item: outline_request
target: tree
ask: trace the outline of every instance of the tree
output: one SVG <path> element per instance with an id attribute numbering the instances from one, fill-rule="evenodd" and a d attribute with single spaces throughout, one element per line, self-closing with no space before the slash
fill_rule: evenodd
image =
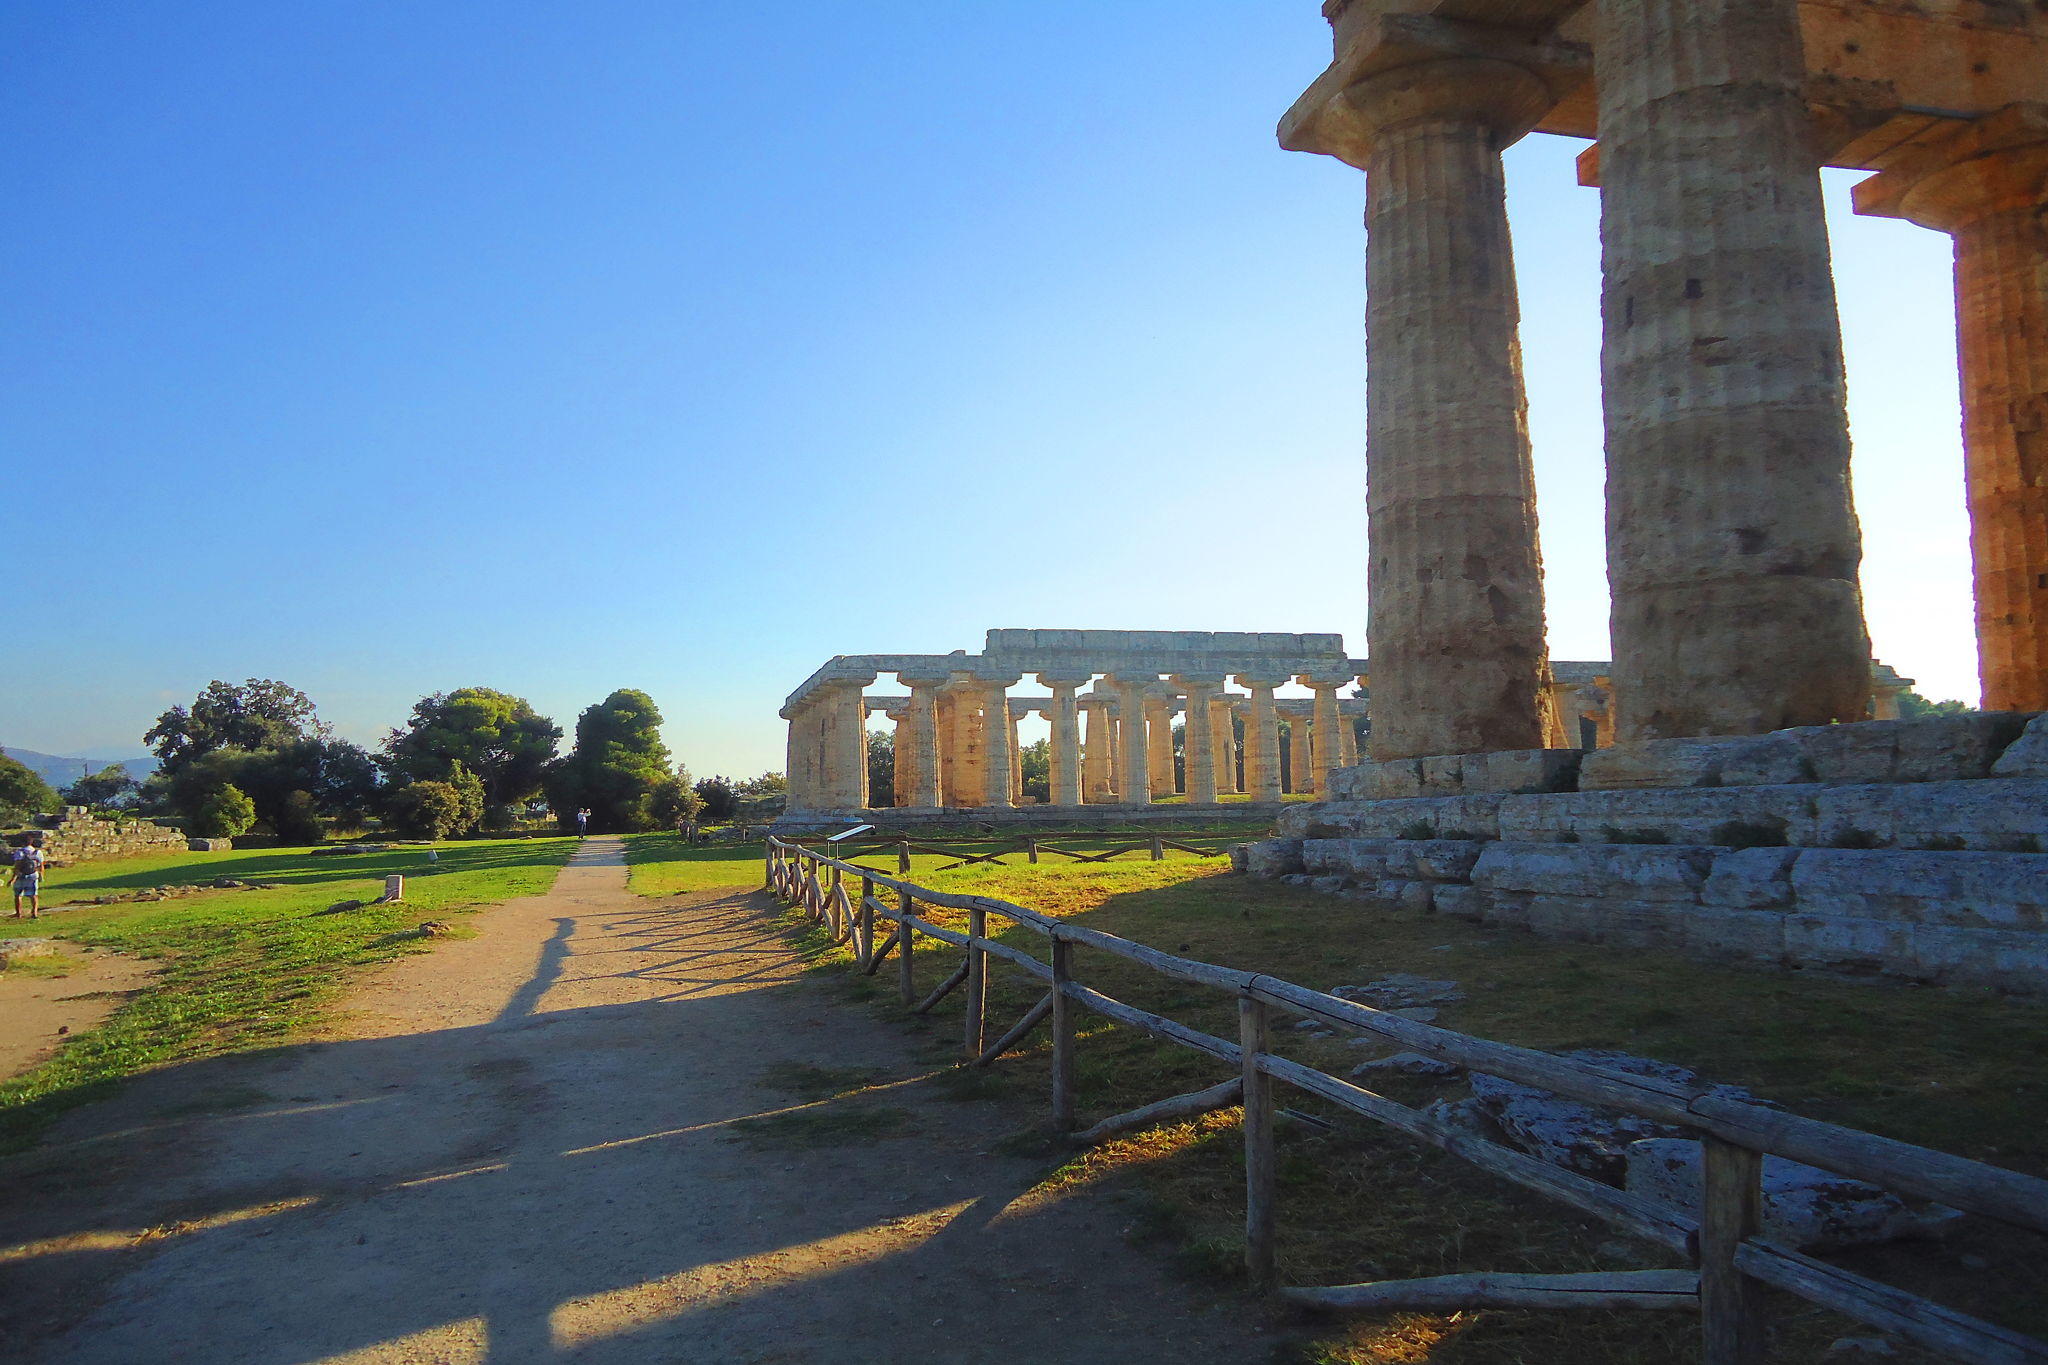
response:
<path id="1" fill-rule="evenodd" d="M 563 732 L 553 721 L 536 713 L 525 699 L 491 689 L 474 687 L 430 695 L 415 703 L 406 727 L 389 732 L 382 750 L 385 770 L 409 781 L 450 781 L 451 765 L 460 763 L 481 782 L 486 806 L 496 818 L 539 793 Z"/>
<path id="2" fill-rule="evenodd" d="M 1948 716 L 1964 714 L 1976 709 L 1959 700 L 1931 701 L 1908 688 L 1898 695 L 1899 714 L 1901 719 L 1913 719 L 1935 716 Z"/>
<path id="3" fill-rule="evenodd" d="M 621 688 L 580 714 L 576 726 L 576 744 L 570 755 L 553 765 L 546 783 L 550 804 L 563 828 L 574 828 L 574 810 L 587 806 L 592 812 L 592 828 L 602 831 L 641 830 L 655 827 L 654 792 L 672 779 L 669 752 L 658 735 L 663 718 L 646 692 Z"/>
<path id="4" fill-rule="evenodd" d="M 1050 745 L 1048 740 L 1042 739 L 1019 749 L 1017 756 L 1020 767 L 1021 793 L 1043 803 L 1050 802 Z"/>
<path id="5" fill-rule="evenodd" d="M 139 784 L 128 774 L 124 765 L 114 764 L 103 768 L 100 772 L 82 777 L 65 789 L 62 796 L 63 804 L 101 808 L 123 808 L 133 804 Z"/>
<path id="6" fill-rule="evenodd" d="M 701 803 L 701 817 L 709 823 L 721 823 L 731 820 L 737 809 L 740 797 L 737 785 L 732 779 L 722 776 L 713 776 L 694 783 L 694 791 Z"/>
<path id="7" fill-rule="evenodd" d="M 322 834 L 317 817 L 326 816 L 358 821 L 376 800 L 375 765 L 364 750 L 346 741 L 321 737 L 292 740 L 279 747 L 258 749 L 218 748 L 186 760 L 164 780 L 170 808 L 190 817 L 224 784 L 236 785 L 252 799 L 258 819 L 289 842 L 317 842 Z"/>
<path id="8" fill-rule="evenodd" d="M 194 817 L 194 831 L 202 838 L 232 838 L 245 832 L 254 824 L 256 817 L 255 806 L 249 797 L 231 783 L 217 789 L 199 807 Z"/>
<path id="9" fill-rule="evenodd" d="M 387 815 L 401 832 L 416 837 L 439 841 L 457 828 L 465 813 L 465 798 L 452 783 L 430 780 L 411 783 L 392 789 L 387 796 L 386 807 Z"/>
<path id="10" fill-rule="evenodd" d="M 316 718 L 314 703 L 302 692 L 276 680 L 250 679 L 239 685 L 214 679 L 189 708 L 176 705 L 162 714 L 142 739 L 153 748 L 163 770 L 173 775 L 186 763 L 222 748 L 253 749 L 276 748 L 297 740 L 326 737 L 330 729 Z"/>
<path id="11" fill-rule="evenodd" d="M 677 771 L 657 787 L 651 797 L 651 812 L 656 823 L 663 828 L 673 829 L 688 821 L 695 821 L 702 815 L 705 805 L 692 783 L 686 766 L 678 765 Z"/>
<path id="12" fill-rule="evenodd" d="M 59 796 L 37 772 L 10 756 L 0 755 L 0 822 L 11 824 L 23 822 L 34 814 L 56 810 L 59 803 Z"/>
<path id="13" fill-rule="evenodd" d="M 870 730 L 867 735 L 867 751 L 868 807 L 891 807 L 895 805 L 894 780 L 896 762 L 893 732 L 886 730 Z"/>

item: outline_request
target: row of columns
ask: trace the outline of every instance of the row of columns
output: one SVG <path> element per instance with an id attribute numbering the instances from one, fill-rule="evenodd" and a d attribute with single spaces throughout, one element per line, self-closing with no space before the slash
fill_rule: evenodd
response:
<path id="1" fill-rule="evenodd" d="M 1599 0 L 1596 6 L 1608 561 L 1617 742 L 1769 730 L 1865 719 L 1871 703 L 1871 658 L 1859 591 L 1860 531 L 1852 504 L 1841 341 L 1818 175 L 1820 160 L 1795 0 Z M 1369 592 L 1375 759 L 1544 747 L 1559 731 L 1545 657 L 1541 569 L 1501 155 L 1557 103 L 1549 73 L 1511 61 L 1447 55 L 1369 74 L 1343 91 L 1343 115 L 1366 173 Z M 2013 106 L 1938 151 L 1858 187 L 1859 208 L 1908 218 L 1955 234 L 1968 473 L 1986 707 L 2048 710 L 2048 107 Z"/>
<path id="2" fill-rule="evenodd" d="M 1204 804 L 1241 791 L 1255 800 L 1278 801 L 1283 794 L 1282 744 L 1294 792 L 1319 791 L 1324 771 L 1358 762 L 1356 734 L 1337 694 L 1357 679 L 1350 674 L 1294 677 L 1315 693 L 1310 714 L 1290 716 L 1285 737 L 1273 690 L 1291 680 L 1288 674 L 1238 674 L 1249 697 L 1226 691 L 1226 677 L 1173 677 L 1162 683 L 1156 674 L 1107 675 L 1094 695 L 1078 692 L 1094 676 L 1045 673 L 1038 680 L 1050 689 L 1050 805 L 1141 804 L 1183 791 L 1191 803 Z M 905 808 L 1008 807 L 1024 804 L 1016 727 L 1021 713 L 1006 696 L 1022 676 L 898 676 L 910 695 L 889 713 L 896 722 L 894 804 Z M 790 712 L 787 771 L 795 809 L 868 808 L 865 689 L 873 675 L 824 682 Z M 1178 773 L 1172 731 L 1177 711 L 1184 711 L 1183 753 Z"/>

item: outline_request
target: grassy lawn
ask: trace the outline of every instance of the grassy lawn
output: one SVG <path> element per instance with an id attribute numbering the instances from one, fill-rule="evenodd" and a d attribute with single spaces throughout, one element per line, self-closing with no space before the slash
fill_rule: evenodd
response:
<path id="1" fill-rule="evenodd" d="M 151 1066 L 279 1043 L 314 1022 L 347 983 L 351 969 L 424 948 L 417 925 L 546 889 L 574 846 L 572 839 L 520 839 L 443 844 L 432 863 L 425 848 L 409 847 L 382 854 L 317 856 L 304 849 L 167 855 L 89 863 L 54 871 L 45 889 L 46 917 L 21 931 L 162 960 L 162 971 L 97 1028 L 71 1039 L 55 1059 L 0 1085 L 0 1148 L 21 1147 L 61 1110 L 102 1095 L 119 1080 Z M 221 877 L 270 884 L 269 890 L 215 890 L 158 901 L 80 905 L 90 898 L 172 885 L 204 884 Z M 374 901 L 391 872 L 407 876 L 403 902 L 332 914 L 326 908 L 343 899 Z"/>
<path id="2" fill-rule="evenodd" d="M 1540 1048 L 1615 1047 L 1680 1063 L 1805 1113 L 2036 1174 L 2048 1173 L 2048 1010 L 1980 994 L 1710 966 L 1669 954 L 1579 946 L 1227 876 L 1216 860 L 1058 864 L 912 873 L 933 888 L 991 895 L 1188 956 L 1328 989 L 1401 971 L 1457 981 L 1467 999 L 1444 1007 L 1437 1023 L 1481 1036 Z M 1280 1259 L 1285 1282 L 1317 1285 L 1484 1270 L 1558 1272 L 1676 1264 L 1656 1248 L 1631 1246 L 1607 1227 L 1283 1087 L 1282 1104 L 1335 1121 L 1328 1133 L 1303 1123 L 1282 1125 Z M 1574 1361 L 1593 1365 L 1696 1360 L 1696 1321 L 1683 1313 L 1492 1312 L 1455 1315 L 1403 1314 L 1333 1325 L 1299 1358 L 1334 1365 Z M 1213 1277 L 1220 1291 L 1240 1282 L 1242 1177 L 1237 1111 L 1225 1111 L 1064 1159 L 1047 1181 L 1056 1192 L 1110 1180 L 1140 1199 L 1144 1226 L 1192 1273 Z M 2022 1330 L 2048 1335 L 2048 1299 L 2040 1294 L 2044 1240 L 1969 1219 L 1944 1241 L 1867 1249 L 1834 1257 L 1850 1268 Z M 1079 1055 L 1084 1122 L 1226 1078 L 1226 1071 L 1207 1057 L 1093 1020 Z M 1083 983 L 1210 1032 L 1235 1038 L 1235 1001 L 1218 992 L 1171 983 L 1123 961 L 1079 949 L 1075 969 Z M 1835 1337 L 1872 1333 L 1795 1300 L 1773 1298 L 1780 1360 L 1817 1360 Z M 827 982 L 894 1012 L 893 965 L 871 980 L 845 970 L 844 955 L 791 921 Z M 1042 985 L 1013 968 L 991 962 L 989 1036 L 996 1037 L 1043 993 Z M 994 1069 L 1016 1101 L 1043 1116 L 1048 1060 L 1041 1040 Z M 1279 1050 L 1337 1074 L 1384 1050 L 1304 1036 L 1281 1023 Z M 637 846 L 636 885 L 714 875 L 673 842 Z M 1405 1104 L 1463 1092 L 1461 1083 L 1407 1079 L 1372 1083 Z M 920 987 L 934 985 L 958 958 L 935 945 L 919 951 Z M 929 1021 L 935 1040 L 958 1038 L 958 1006 L 950 999 Z M 758 885 L 758 863 L 728 862 L 735 885 Z M 1044 957 L 1042 939 L 1016 929 L 1006 938 Z M 961 916 L 927 907 L 919 913 L 957 927 Z"/>

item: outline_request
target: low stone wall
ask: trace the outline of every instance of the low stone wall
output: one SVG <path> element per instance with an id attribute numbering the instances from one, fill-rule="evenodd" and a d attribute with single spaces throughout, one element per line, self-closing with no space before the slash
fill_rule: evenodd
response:
<path id="1" fill-rule="evenodd" d="M 0 832 L 9 847 L 19 846 L 31 832 L 40 834 L 43 849 L 51 865 L 61 867 L 88 860 L 184 850 L 188 839 L 181 830 L 149 820 L 110 821 L 97 818 L 82 808 L 73 807 L 56 816 L 43 818 L 36 827 Z"/>
<path id="2" fill-rule="evenodd" d="M 1548 936 L 1627 948 L 1665 948 L 1722 959 L 1984 986 L 2028 994 L 2048 994 L 2048 854 L 1689 845 L 1620 845 L 1352 837 L 1272 840 L 1245 848 L 1243 871 L 1377 903 L 1528 929 Z"/>

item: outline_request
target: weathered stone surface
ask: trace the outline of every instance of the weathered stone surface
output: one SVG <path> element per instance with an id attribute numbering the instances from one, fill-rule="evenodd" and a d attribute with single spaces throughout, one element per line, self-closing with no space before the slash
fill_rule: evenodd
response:
<path id="1" fill-rule="evenodd" d="M 233 842 L 231 838 L 194 838 L 187 841 L 188 852 L 224 852 L 232 850 Z"/>
<path id="2" fill-rule="evenodd" d="M 1800 850 L 1781 847 L 1760 847 L 1727 851 L 1713 858 L 1711 870 L 1702 888 L 1701 901 L 1708 906 L 1747 910 L 1790 907 L 1793 898 L 1791 867 Z"/>
<path id="3" fill-rule="evenodd" d="M 1798 728 L 1780 733 L 1797 743 L 1817 782 L 1842 784 L 1966 780 L 1990 777 L 1995 761 L 2022 733 L 2029 717 L 2009 712 L 1980 712 L 1961 715 Z"/>
<path id="4" fill-rule="evenodd" d="M 1962 1216 L 1955 1210 L 1903 1198 L 1876 1186 L 1768 1154 L 1762 1164 L 1764 1238 L 1801 1251 L 1826 1252 L 1902 1239 L 1935 1236 Z M 1661 1136 L 1632 1143 L 1625 1152 L 1625 1187 L 1631 1193 L 1690 1212 L 1699 1208 L 1702 1158 L 1698 1140 Z"/>
<path id="5" fill-rule="evenodd" d="M 1703 957 L 1737 960 L 1774 965 L 1785 961 L 1785 915 L 1782 911 L 1726 909 L 1705 906 L 1688 909 L 1681 923 L 1685 951 Z"/>
<path id="6" fill-rule="evenodd" d="M 2048 854 L 1813 849 L 1800 852 L 1791 867 L 1789 881 L 1801 913 L 1978 928 L 2039 930 L 2048 922 Z"/>
<path id="7" fill-rule="evenodd" d="M 1504 801 L 1538 799 L 1505 797 L 1495 794 L 1470 794 L 1466 796 L 1379 801 L 1298 803 L 1284 810 L 1276 825 L 1283 836 L 1318 838 L 1462 838 L 1492 839 L 1499 836 L 1499 813 Z"/>
<path id="8" fill-rule="evenodd" d="M 1471 872 L 1473 884 L 1489 890 L 1516 891 L 1559 897 L 1615 897 L 1638 900 L 1696 902 L 1711 865 L 1711 851 L 1697 847 L 1497 842 L 1486 845 Z"/>
<path id="9" fill-rule="evenodd" d="M 2048 934 L 1922 924 L 1911 927 L 1913 974 L 1926 981 L 1961 982 L 2032 996 L 2048 995 Z"/>
<path id="10" fill-rule="evenodd" d="M 1614 745 L 1585 755 L 1577 784 L 1582 791 L 1710 787 L 1720 785 L 1720 774 L 1730 752 L 1752 742 L 1746 737 L 1653 740 Z"/>
<path id="11" fill-rule="evenodd" d="M 1335 873 L 1359 879 L 1399 878 L 1427 881 L 1465 882 L 1485 845 L 1473 840 L 1330 839 L 1301 841 L 1304 868 L 1312 873 Z"/>
<path id="12" fill-rule="evenodd" d="M 2029 721 L 2019 738 L 2007 747 L 1992 765 L 1992 775 L 2001 778 L 2028 779 L 2048 779 L 2048 714 L 2040 714 Z"/>
<path id="13" fill-rule="evenodd" d="M 1468 920 L 1481 920 L 1492 900 L 1491 894 L 1468 885 L 1439 884 L 1433 889 L 1432 908 L 1436 913 Z"/>
<path id="14" fill-rule="evenodd" d="M 1452 1078 L 1463 1074 L 1463 1067 L 1411 1052 L 1400 1052 L 1387 1057 L 1364 1062 L 1353 1068 L 1350 1073 L 1353 1077 L 1365 1077 L 1390 1074 L 1438 1078 Z"/>
<path id="15" fill-rule="evenodd" d="M 1304 871 L 1303 842 L 1299 839 L 1284 838 L 1264 841 L 1246 846 L 1246 871 L 1254 876 L 1275 877 Z"/>
<path id="16" fill-rule="evenodd" d="M 1738 831 L 1768 831 L 1790 845 L 1813 843 L 1816 803 L 1821 787 L 1792 785 L 1698 789 L 1616 790 L 1503 797 L 1497 818 L 1498 838 L 1516 842 L 1546 842 L 1569 836 L 1590 842 L 1654 834 L 1673 844 L 1717 844 Z"/>
<path id="17" fill-rule="evenodd" d="M 1328 993 L 1338 998 L 1385 1010 L 1455 1003 L 1466 998 L 1454 980 L 1428 978 L 1408 973 L 1395 973 L 1365 984 L 1334 986 Z"/>
<path id="18" fill-rule="evenodd" d="M 1576 790 L 1585 751 L 1577 749 L 1535 749 L 1495 752 L 1484 755 L 1484 791 L 1507 794 L 1562 792 Z M 1469 764 L 1466 776 L 1468 788 L 1472 785 Z"/>
<path id="19" fill-rule="evenodd" d="M 1815 825 L 1811 835 L 1789 839 L 1791 843 L 1900 848 L 1961 847 L 1975 850 L 2048 852 L 2048 780 L 1988 780 L 1847 786 L 1811 787 Z"/>
<path id="20" fill-rule="evenodd" d="M 1475 1072 L 1470 1080 L 1472 1099 L 1511 1144 L 1546 1161 L 1619 1187 L 1626 1177 L 1628 1146 L 1646 1138 L 1682 1136 L 1680 1129 L 1616 1110 L 1584 1104 L 1541 1089 Z M 1565 1055 L 1630 1074 L 1658 1076 L 1690 1084 L 1695 1078 L 1686 1070 L 1623 1054 L 1589 1051 Z"/>
<path id="21" fill-rule="evenodd" d="M 1790 962 L 1842 972 L 1907 974 L 1915 960 L 1912 925 L 1901 922 L 1843 918 L 1795 913 L 1785 916 L 1785 956 Z"/>
<path id="22" fill-rule="evenodd" d="M 1633 901 L 1616 898 L 1530 895 L 1525 910 L 1526 925 L 1532 931 L 1547 937 L 1633 948 L 1676 948 L 1682 946 L 1685 921 L 1693 908 L 1690 904 L 1658 901 Z"/>

